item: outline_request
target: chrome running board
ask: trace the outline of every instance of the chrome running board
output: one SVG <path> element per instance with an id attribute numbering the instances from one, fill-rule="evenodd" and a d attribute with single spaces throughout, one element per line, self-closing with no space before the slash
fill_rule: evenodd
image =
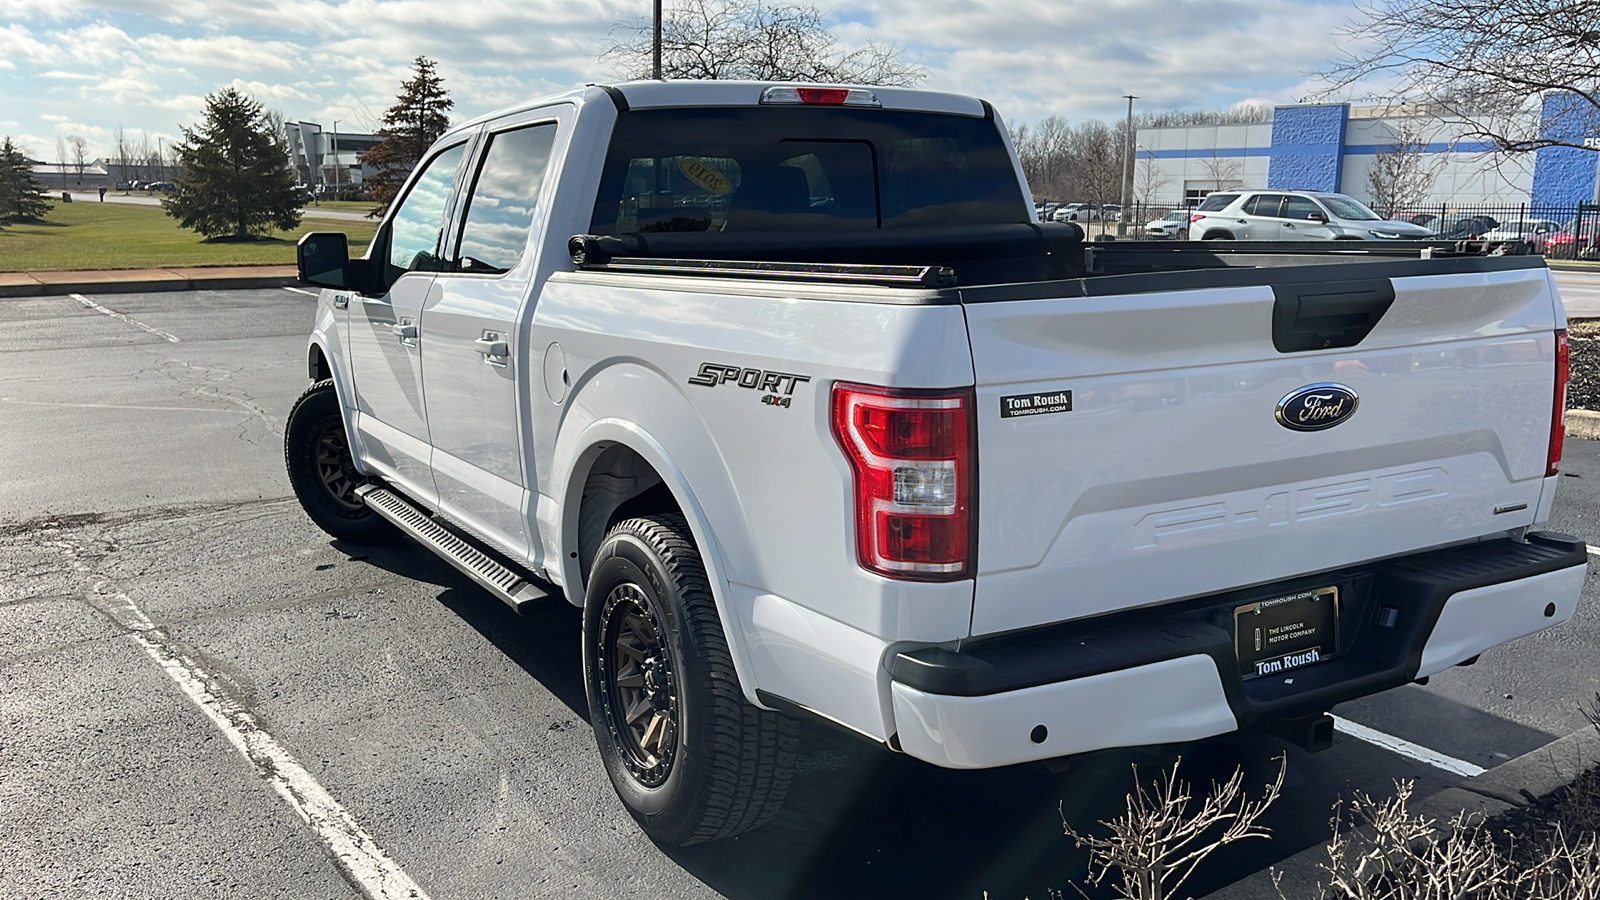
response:
<path id="1" fill-rule="evenodd" d="M 358 487 L 354 494 L 370 508 L 520 613 L 530 604 L 552 595 L 557 590 L 553 586 L 521 574 L 496 561 L 428 516 L 399 495 L 375 483 Z"/>

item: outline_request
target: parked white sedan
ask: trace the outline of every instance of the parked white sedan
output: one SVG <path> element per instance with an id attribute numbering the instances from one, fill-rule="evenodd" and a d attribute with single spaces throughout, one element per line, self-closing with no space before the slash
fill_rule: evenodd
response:
<path id="1" fill-rule="evenodd" d="M 1170 239 L 1174 238 L 1183 239 L 1187 237 L 1189 223 L 1192 214 L 1190 210 L 1176 210 L 1160 218 L 1147 223 L 1144 230 L 1147 237 L 1154 239 Z"/>

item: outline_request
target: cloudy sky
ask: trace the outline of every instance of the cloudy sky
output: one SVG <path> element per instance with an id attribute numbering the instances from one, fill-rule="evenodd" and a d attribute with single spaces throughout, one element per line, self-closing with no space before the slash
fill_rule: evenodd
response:
<path id="1" fill-rule="evenodd" d="M 169 143 L 200 119 L 204 95 L 232 84 L 294 119 L 350 131 L 373 130 L 417 54 L 436 60 L 455 105 L 456 121 L 521 100 L 589 81 L 615 80 L 619 73 L 598 59 L 614 24 L 650 14 L 646 0 L 0 0 L 0 132 L 20 141 L 37 158 L 54 162 L 57 137 L 83 136 L 93 157 L 110 153 L 114 128 Z M 1218 108 L 1251 101 L 1294 102 L 1316 89 L 1308 74 L 1337 54 L 1336 33 L 1355 12 L 1351 0 L 865 0 L 834 7 L 823 3 L 843 47 L 873 38 L 892 41 L 930 74 L 924 87 L 985 96 L 1013 124 L 1059 114 L 1073 120 L 1121 117 L 1127 92 L 1139 95 L 1139 107 Z"/>

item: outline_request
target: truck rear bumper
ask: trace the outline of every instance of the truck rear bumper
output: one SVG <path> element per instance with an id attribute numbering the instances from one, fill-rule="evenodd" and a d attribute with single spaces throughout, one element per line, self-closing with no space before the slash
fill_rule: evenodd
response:
<path id="1" fill-rule="evenodd" d="M 1587 545 L 1566 535 L 1534 534 L 1525 542 L 1503 539 L 1449 548 L 1211 597 L 970 641 L 958 652 L 936 647 L 900 652 L 890 662 L 892 704 L 899 743 L 908 754 L 947 768 L 987 768 L 1108 748 L 1195 740 L 1256 723 L 1320 714 L 1338 703 L 1399 686 L 1462 662 L 1491 647 L 1568 620 L 1575 608 L 1587 569 Z M 1341 589 L 1336 654 L 1321 662 L 1281 674 L 1246 679 L 1235 654 L 1232 612 L 1241 605 L 1325 586 Z"/>

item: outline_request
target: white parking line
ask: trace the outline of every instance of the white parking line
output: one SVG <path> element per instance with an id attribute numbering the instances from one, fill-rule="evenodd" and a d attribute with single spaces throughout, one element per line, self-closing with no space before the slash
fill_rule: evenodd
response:
<path id="1" fill-rule="evenodd" d="M 141 329 L 147 332 L 161 337 L 170 342 L 177 343 L 181 340 L 176 336 L 138 321 L 126 315 L 107 308 L 79 294 L 68 294 L 73 299 L 86 307 Z"/>
<path id="2" fill-rule="evenodd" d="M 1598 548 L 1594 545 L 1587 545 L 1587 551 L 1590 556 L 1600 556 L 1600 548 Z"/>
<path id="3" fill-rule="evenodd" d="M 102 608 L 128 630 L 143 649 L 222 732 L 251 765 L 258 776 L 268 783 L 314 831 L 335 863 L 369 900 L 428 900 L 428 895 L 411 879 L 297 760 L 263 728 L 258 718 L 227 693 L 221 682 L 173 644 L 165 632 L 157 628 L 126 594 L 101 581 L 93 588 Z"/>
<path id="4" fill-rule="evenodd" d="M 288 291 L 299 293 L 314 297 L 319 297 L 321 293 L 294 287 L 285 286 L 284 289 Z"/>
<path id="5" fill-rule="evenodd" d="M 1457 759 L 1403 739 L 1389 735 L 1337 716 L 1333 716 L 1336 730 L 1350 736 L 1398 754 L 1452 773 L 1466 777 L 1481 775 L 1486 769 L 1466 761 Z"/>

